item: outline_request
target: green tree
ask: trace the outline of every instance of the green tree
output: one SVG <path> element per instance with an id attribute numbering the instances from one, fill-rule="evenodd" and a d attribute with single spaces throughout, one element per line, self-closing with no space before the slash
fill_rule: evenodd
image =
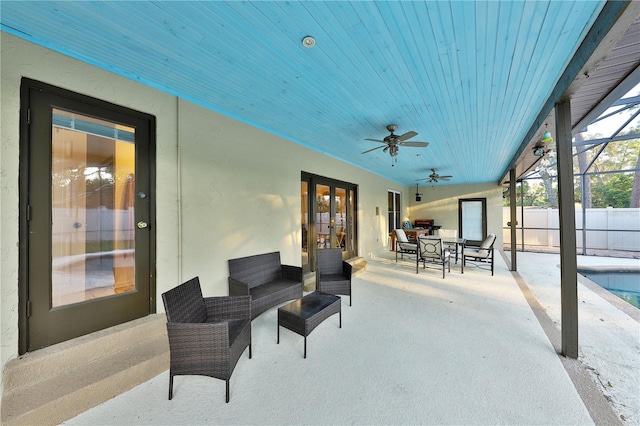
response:
<path id="1" fill-rule="evenodd" d="M 617 173 L 609 175 L 606 179 L 602 179 L 602 183 L 596 185 L 592 185 L 592 207 L 598 208 L 602 208 L 610 206 L 616 208 L 628 208 L 630 205 L 631 194 L 634 180 L 634 176 L 630 174 Z"/>

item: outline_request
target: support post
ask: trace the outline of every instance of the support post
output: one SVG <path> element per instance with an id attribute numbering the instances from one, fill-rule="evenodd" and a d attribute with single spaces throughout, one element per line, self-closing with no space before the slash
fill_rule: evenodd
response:
<path id="1" fill-rule="evenodd" d="M 511 271 L 517 271 L 517 246 L 516 248 L 517 241 L 516 234 L 517 230 L 516 227 L 517 223 L 516 208 L 516 172 L 515 168 L 510 169 L 509 183 L 510 181 L 509 189 L 510 211 L 510 220 L 511 262 Z"/>
<path id="2" fill-rule="evenodd" d="M 520 183 L 520 203 L 521 211 L 520 209 L 521 216 L 521 220 L 522 224 L 520 230 L 521 228 L 521 248 L 522 252 L 525 252 L 525 232 L 524 209 L 524 181 L 523 179 Z"/>
<path id="3" fill-rule="evenodd" d="M 570 99 L 557 102 L 555 114 L 557 134 L 556 139 L 559 205 L 560 241 L 561 275 L 561 345 L 562 354 L 568 357 L 578 359 L 578 315 L 576 237 L 573 167 L 571 121 L 571 114 Z"/>

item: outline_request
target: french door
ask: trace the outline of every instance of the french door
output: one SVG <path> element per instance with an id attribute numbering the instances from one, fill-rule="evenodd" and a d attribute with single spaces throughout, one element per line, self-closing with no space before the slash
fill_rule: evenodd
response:
<path id="1" fill-rule="evenodd" d="M 303 172 L 302 177 L 301 195 L 302 203 L 302 243 L 303 267 L 306 271 L 315 270 L 315 254 L 320 250 L 331 248 L 341 248 L 343 253 L 343 259 L 351 258 L 356 255 L 356 209 L 357 185 L 309 174 Z"/>
<path id="2" fill-rule="evenodd" d="M 155 123 L 151 116 L 23 78 L 22 86 L 23 126 L 21 130 L 21 176 L 20 207 L 22 212 L 20 226 L 20 294 L 21 298 L 20 353 L 44 347 L 147 315 L 154 311 L 154 272 L 153 141 Z"/>

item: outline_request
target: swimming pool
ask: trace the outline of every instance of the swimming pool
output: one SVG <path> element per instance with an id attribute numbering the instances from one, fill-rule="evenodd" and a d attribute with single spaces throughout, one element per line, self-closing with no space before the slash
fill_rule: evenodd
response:
<path id="1" fill-rule="evenodd" d="M 579 273 L 612 293 L 636 307 L 640 309 L 640 271 L 634 270 L 608 270 L 604 271 L 586 270 L 578 270 Z"/>

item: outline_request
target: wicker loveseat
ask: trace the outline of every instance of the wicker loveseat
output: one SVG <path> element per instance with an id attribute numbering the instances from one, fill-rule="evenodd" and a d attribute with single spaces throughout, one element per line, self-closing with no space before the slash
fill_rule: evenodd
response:
<path id="1" fill-rule="evenodd" d="M 280 252 L 273 252 L 228 260 L 229 270 L 228 286 L 229 285 L 229 296 L 238 296 L 251 295 L 251 318 L 253 319 L 270 308 L 290 300 L 302 298 L 302 268 L 288 265 L 281 265 Z"/>

